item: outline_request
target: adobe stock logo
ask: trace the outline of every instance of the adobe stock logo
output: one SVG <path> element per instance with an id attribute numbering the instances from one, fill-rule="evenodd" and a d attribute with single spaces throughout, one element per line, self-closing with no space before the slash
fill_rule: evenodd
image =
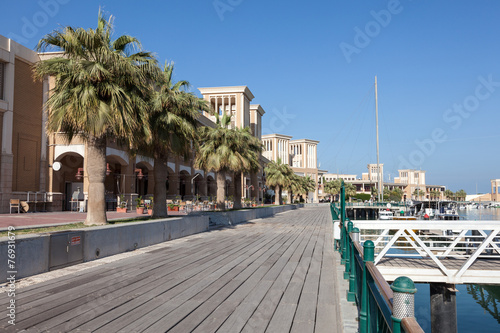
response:
<path id="1" fill-rule="evenodd" d="M 368 21 L 365 25 L 363 30 L 357 26 L 353 28 L 355 33 L 352 44 L 341 42 L 339 46 L 345 58 L 347 63 L 351 63 L 353 54 L 359 54 L 362 50 L 370 45 L 371 41 L 381 33 L 382 29 L 387 27 L 392 21 L 393 16 L 400 14 L 404 9 L 399 0 L 389 0 L 387 4 L 387 9 L 383 9 L 377 12 L 373 10 L 370 13 L 374 20 Z"/>
<path id="2" fill-rule="evenodd" d="M 492 95 L 500 86 L 500 81 L 494 81 L 491 74 L 486 77 L 480 76 L 477 78 L 478 82 L 472 94 L 466 96 L 461 103 L 454 103 L 453 106 L 444 111 L 442 118 L 447 125 L 455 131 L 460 129 L 465 119 L 467 119 L 479 109 L 481 102 L 489 99 Z M 422 166 L 426 159 L 434 154 L 439 145 L 445 142 L 448 138 L 444 129 L 440 127 L 437 127 L 432 130 L 430 137 L 414 141 L 416 148 L 405 157 L 401 155 L 399 157 L 399 169 L 416 169 Z"/>
<path id="3" fill-rule="evenodd" d="M 262 129 L 262 133 L 278 133 L 286 129 L 287 126 L 290 125 L 292 120 L 296 118 L 296 115 L 292 113 L 288 113 L 286 107 L 283 107 L 283 110 L 281 111 L 275 108 L 273 108 L 271 112 L 271 116 L 269 122 L 269 126 Z"/>
<path id="4" fill-rule="evenodd" d="M 28 45 L 31 39 L 37 35 L 39 31 L 39 29 L 45 26 L 49 23 L 49 19 L 55 17 L 59 13 L 60 5 L 65 5 L 71 0 L 41 0 L 37 1 L 37 3 L 41 10 L 36 11 L 31 18 L 24 16 L 21 18 L 22 24 L 21 32 L 21 36 L 14 33 L 9 33 L 8 38 L 12 39 L 21 44 Z"/>
<path id="5" fill-rule="evenodd" d="M 218 15 L 221 21 L 224 21 L 224 13 L 229 11 L 230 12 L 231 12 L 244 1 L 242 0 L 214 0 L 213 3 L 214 8 Z"/>

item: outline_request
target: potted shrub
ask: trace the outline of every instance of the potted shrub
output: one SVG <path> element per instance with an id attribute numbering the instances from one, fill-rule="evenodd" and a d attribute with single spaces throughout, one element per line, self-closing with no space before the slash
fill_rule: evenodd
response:
<path id="1" fill-rule="evenodd" d="M 116 207 L 117 212 L 122 213 L 126 213 L 127 211 L 127 200 L 126 202 L 125 197 L 122 193 L 122 195 L 120 195 L 120 202 L 119 206 Z"/>
<path id="2" fill-rule="evenodd" d="M 171 204 L 168 204 L 168 206 L 167 210 L 170 211 L 179 211 L 179 205 L 173 203 L 169 203 Z"/>
<path id="3" fill-rule="evenodd" d="M 150 202 L 147 206 L 147 211 L 148 215 L 152 215 L 153 211 L 153 197 L 151 197 L 153 196 L 149 197 Z"/>
<path id="4" fill-rule="evenodd" d="M 139 196 L 139 197 L 135 199 L 136 203 L 136 213 L 139 214 L 144 214 L 144 212 L 145 208 L 142 200 L 142 196 Z"/>

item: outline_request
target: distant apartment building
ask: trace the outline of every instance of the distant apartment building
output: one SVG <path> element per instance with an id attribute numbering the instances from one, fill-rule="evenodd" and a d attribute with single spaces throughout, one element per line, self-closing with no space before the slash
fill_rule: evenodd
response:
<path id="1" fill-rule="evenodd" d="M 378 182 L 379 178 L 379 174 L 380 175 L 383 181 L 383 164 L 379 164 L 380 168 L 380 171 L 379 169 L 377 165 L 378 164 L 368 164 L 367 169 L 368 167 L 368 173 L 363 173 L 362 176 L 362 180 L 367 181 Z"/>
<path id="2" fill-rule="evenodd" d="M 403 170 L 398 170 L 399 176 L 394 178 L 394 182 L 398 184 L 405 184 L 406 186 L 404 190 L 404 199 L 425 200 L 443 200 L 446 187 L 442 185 L 430 185 L 426 184 L 426 171 L 420 170 L 405 169 Z"/>
<path id="3" fill-rule="evenodd" d="M 499 194 L 500 187 L 500 179 L 492 179 L 491 182 L 491 199 L 489 200 L 499 202 L 500 200 L 500 192 Z"/>
<path id="4" fill-rule="evenodd" d="M 500 179 L 492 179 L 491 181 L 490 179 L 491 187 L 491 193 L 481 194 L 477 194 L 467 195 L 466 200 L 467 201 L 483 202 L 484 201 L 492 201 L 499 202 L 500 200 Z"/>
<path id="5" fill-rule="evenodd" d="M 309 176 L 318 184 L 320 175 L 324 172 L 319 170 L 317 166 L 317 147 L 319 141 L 307 139 L 292 140 L 291 136 L 279 134 L 262 135 L 262 141 L 264 148 L 263 155 L 266 159 L 277 162 L 278 158 L 282 163 L 289 165 L 295 173 L 301 176 Z M 313 201 L 317 202 L 319 197 L 319 189 L 316 185 L 315 193 L 311 193 Z"/>

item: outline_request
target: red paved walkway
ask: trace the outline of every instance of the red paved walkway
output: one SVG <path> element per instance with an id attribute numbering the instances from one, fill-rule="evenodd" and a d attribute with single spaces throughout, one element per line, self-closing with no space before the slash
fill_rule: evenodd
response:
<path id="1" fill-rule="evenodd" d="M 44 212 L 42 213 L 23 213 L 19 214 L 15 213 L 11 214 L 0 214 L 0 228 L 5 228 L 9 226 L 32 226 L 39 225 L 64 224 L 78 222 L 83 222 L 86 218 L 86 213 L 72 212 Z M 138 214 L 134 211 L 130 211 L 126 213 L 119 213 L 112 211 L 107 211 L 107 220 L 116 219 L 121 219 L 134 218 L 138 216 L 148 216 L 145 214 Z M 182 213 L 177 213 L 176 215 L 185 215 Z M 169 215 L 174 215 L 170 212 Z"/>

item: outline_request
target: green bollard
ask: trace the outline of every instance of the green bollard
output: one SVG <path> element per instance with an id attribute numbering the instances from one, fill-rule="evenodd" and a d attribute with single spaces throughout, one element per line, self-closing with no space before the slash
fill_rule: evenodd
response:
<path id="1" fill-rule="evenodd" d="M 414 317 L 414 294 L 418 291 L 415 287 L 414 283 L 410 278 L 405 276 L 401 276 L 396 279 L 391 286 L 391 288 L 393 291 L 393 314 L 391 317 L 393 325 L 393 333 L 401 333 L 401 322 L 403 318 Z"/>
<path id="2" fill-rule="evenodd" d="M 360 316 L 360 323 L 359 325 L 360 329 L 360 333 L 368 333 L 369 321 L 369 301 L 368 292 L 367 277 L 367 273 L 366 262 L 374 262 L 374 244 L 372 240 L 368 240 L 364 242 L 363 255 L 363 260 L 365 264 L 363 268 L 362 279 L 361 303 Z"/>
<path id="3" fill-rule="evenodd" d="M 346 262 L 346 254 L 347 238 L 346 227 L 345 202 L 345 189 L 343 179 L 340 191 L 340 218 L 342 231 L 341 236 L 342 251 L 341 252 L 341 264 L 345 264 Z"/>
<path id="4" fill-rule="evenodd" d="M 357 291 L 356 276 L 356 261 L 354 252 L 354 243 L 359 243 L 359 228 L 353 228 L 351 234 L 352 239 L 351 246 L 350 255 L 351 253 L 350 264 L 349 286 L 349 290 L 347 293 L 347 300 L 350 302 L 355 302 L 356 298 Z"/>
<path id="5" fill-rule="evenodd" d="M 352 248 L 351 244 L 350 233 L 352 232 L 353 228 L 353 222 L 349 221 L 347 225 L 346 242 L 346 259 L 345 264 L 344 279 L 349 279 L 350 272 L 351 256 L 351 248 Z"/>

